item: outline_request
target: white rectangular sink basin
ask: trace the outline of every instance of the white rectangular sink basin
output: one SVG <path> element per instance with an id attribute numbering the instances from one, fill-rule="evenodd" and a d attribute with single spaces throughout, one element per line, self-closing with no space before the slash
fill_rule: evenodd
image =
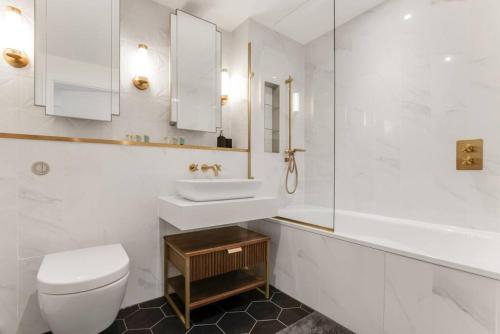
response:
<path id="1" fill-rule="evenodd" d="M 177 180 L 175 183 L 176 190 L 178 195 L 189 200 L 198 202 L 250 198 L 255 197 L 261 185 L 261 180 L 237 179 L 187 179 L 183 180 Z"/>

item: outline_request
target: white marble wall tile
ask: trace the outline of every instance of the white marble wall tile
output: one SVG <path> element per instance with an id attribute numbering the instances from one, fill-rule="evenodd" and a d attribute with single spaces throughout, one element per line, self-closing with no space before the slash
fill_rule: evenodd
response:
<path id="1" fill-rule="evenodd" d="M 495 185 L 500 168 L 500 154 L 493 148 L 500 139 L 495 125 L 500 121 L 497 111 L 500 104 L 498 78 L 499 45 L 494 42 L 500 26 L 495 18 L 500 6 L 497 1 L 429 1 L 396 0 L 388 1 L 343 25 L 336 30 L 336 175 L 336 203 L 338 208 L 437 223 L 494 231 L 500 228 L 497 220 L 500 191 Z M 475 173 L 455 171 L 455 141 L 469 138 L 485 138 L 485 171 Z"/>
<path id="2" fill-rule="evenodd" d="M 17 306 L 18 283 L 17 256 L 18 243 L 17 232 L 17 178 L 16 173 L 17 145 L 8 145 L 4 142 L 0 144 L 0 224 L 1 228 L 0 239 L 0 333 L 13 333 L 15 332 L 18 315 Z"/>
<path id="3" fill-rule="evenodd" d="M 300 44 L 287 37 L 276 32 L 252 20 L 248 20 L 249 39 L 252 43 L 252 58 L 254 75 L 253 82 L 253 121 L 252 125 L 253 137 L 253 144 L 254 176 L 265 181 L 261 192 L 276 195 L 281 199 L 282 206 L 298 204 L 304 204 L 305 185 L 304 178 L 306 167 L 304 154 L 297 154 L 297 160 L 299 175 L 299 186 L 296 193 L 292 195 L 288 195 L 285 190 L 286 163 L 284 161 L 284 153 L 288 148 L 288 88 L 285 82 L 290 75 L 294 78 L 293 87 L 293 92 L 298 92 L 303 99 L 305 91 L 305 48 Z M 280 89 L 280 153 L 266 153 L 264 149 L 265 142 L 264 123 L 265 119 L 264 100 L 265 82 L 269 82 L 279 85 Z M 305 148 L 304 126 L 305 122 L 305 112 L 300 112 L 292 114 L 292 145 L 296 148 Z"/>
<path id="4" fill-rule="evenodd" d="M 386 253 L 385 305 L 384 332 L 401 334 L 410 333 L 495 333 L 497 308 L 495 291 L 497 284 L 494 280 L 418 261 Z"/>
<path id="5" fill-rule="evenodd" d="M 221 163 L 223 167 L 222 176 L 228 178 L 243 178 L 246 174 L 245 164 L 246 153 L 201 151 L 98 145 L 27 141 L 1 140 L 4 154 L 10 151 L 10 158 L 19 156 L 9 170 L 13 176 L 19 178 L 19 195 L 17 200 L 15 188 L 12 195 L 15 200 L 1 201 L 2 205 L 19 203 L 19 208 L 11 210 L 13 217 L 19 216 L 19 232 L 14 219 L 10 220 L 12 228 L 5 229 L 7 241 L 1 246 L 12 245 L 13 251 L 7 258 L 8 262 L 2 262 L 2 268 L 12 269 L 7 276 L 0 271 L 0 294 L 7 297 L 7 311 L 17 313 L 16 305 L 19 309 L 19 333 L 40 333 L 44 323 L 37 310 L 36 295 L 36 274 L 43 255 L 54 252 L 115 243 L 122 243 L 131 260 L 130 276 L 124 306 L 151 299 L 162 295 L 161 224 L 157 216 L 156 200 L 159 195 L 170 195 L 174 193 L 173 183 L 176 179 L 193 177 L 187 167 L 191 163 Z M 31 164 L 38 160 L 47 161 L 51 167 L 50 173 L 42 177 L 31 174 Z M 15 327 L 15 320 L 9 318 L 5 326 Z M 16 303 L 17 293 L 16 289 L 17 277 L 19 277 L 19 299 Z M 5 192 L 0 192 L 1 199 L 9 195 Z M 16 260 L 18 248 L 20 259 Z M 4 215 L 0 215 L 3 223 Z"/>
<path id="6" fill-rule="evenodd" d="M 321 239 L 322 269 L 320 278 L 321 294 L 318 310 L 328 316 L 357 333 L 383 333 L 384 292 L 384 253 L 379 251 L 323 236 Z"/>
<path id="7" fill-rule="evenodd" d="M 42 260 L 41 257 L 19 260 L 19 283 L 18 306 L 19 322 L 16 333 L 19 334 L 38 334 L 47 332 L 49 329 L 46 323 L 42 318 L 37 295 L 37 286 L 36 276 Z"/>

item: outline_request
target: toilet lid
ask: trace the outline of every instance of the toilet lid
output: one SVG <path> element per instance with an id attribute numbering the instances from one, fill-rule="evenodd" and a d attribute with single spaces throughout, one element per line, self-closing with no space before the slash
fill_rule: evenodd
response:
<path id="1" fill-rule="evenodd" d="M 129 259 L 127 254 L 120 244 L 101 246 L 58 253 L 45 256 L 41 264 L 37 277 L 39 293 L 50 294 L 69 294 L 87 291 L 105 286 L 118 280 L 125 276 L 129 271 Z"/>

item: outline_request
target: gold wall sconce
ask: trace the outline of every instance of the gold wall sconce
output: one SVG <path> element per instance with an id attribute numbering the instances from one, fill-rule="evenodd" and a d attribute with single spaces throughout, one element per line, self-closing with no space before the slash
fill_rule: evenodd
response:
<path id="1" fill-rule="evenodd" d="M 476 139 L 474 140 L 461 140 L 457 141 L 457 146 L 456 170 L 483 170 L 483 145 L 484 143 L 482 139 Z"/>
<path id="2" fill-rule="evenodd" d="M 221 104 L 222 106 L 226 105 L 229 99 L 230 84 L 230 80 L 229 73 L 228 69 L 222 69 L 221 72 Z"/>
<path id="3" fill-rule="evenodd" d="M 4 29 L 9 32 L 6 36 L 6 47 L 3 52 L 3 57 L 6 62 L 10 65 L 16 68 L 21 68 L 26 67 L 29 63 L 29 59 L 26 53 L 17 46 L 20 44 L 22 37 L 19 33 L 23 31 L 22 22 L 22 13 L 21 9 L 11 5 L 7 5 L 5 9 L 5 25 Z"/>
<path id="4" fill-rule="evenodd" d="M 150 87 L 149 76 L 149 67 L 148 50 L 148 46 L 145 44 L 139 44 L 137 52 L 135 56 L 135 60 L 134 69 L 136 75 L 133 79 L 133 83 L 136 88 L 140 90 L 146 90 Z"/>

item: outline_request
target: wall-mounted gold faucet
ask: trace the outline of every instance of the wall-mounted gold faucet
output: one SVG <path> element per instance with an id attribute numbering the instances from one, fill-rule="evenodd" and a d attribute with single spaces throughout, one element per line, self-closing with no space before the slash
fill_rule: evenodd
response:
<path id="1" fill-rule="evenodd" d="M 206 172 L 209 170 L 213 170 L 215 176 L 218 176 L 222 169 L 222 165 L 218 164 L 210 165 L 204 164 L 202 165 L 201 166 L 201 171 L 205 173 Z M 193 163 L 189 165 L 189 169 L 192 173 L 196 172 L 200 170 L 200 168 L 198 164 Z"/>
<path id="2" fill-rule="evenodd" d="M 203 172 L 207 172 L 209 170 L 213 170 L 215 176 L 218 176 L 220 171 L 222 170 L 222 166 L 220 164 L 216 164 L 212 165 L 203 164 L 201 167 L 201 169 Z"/>

